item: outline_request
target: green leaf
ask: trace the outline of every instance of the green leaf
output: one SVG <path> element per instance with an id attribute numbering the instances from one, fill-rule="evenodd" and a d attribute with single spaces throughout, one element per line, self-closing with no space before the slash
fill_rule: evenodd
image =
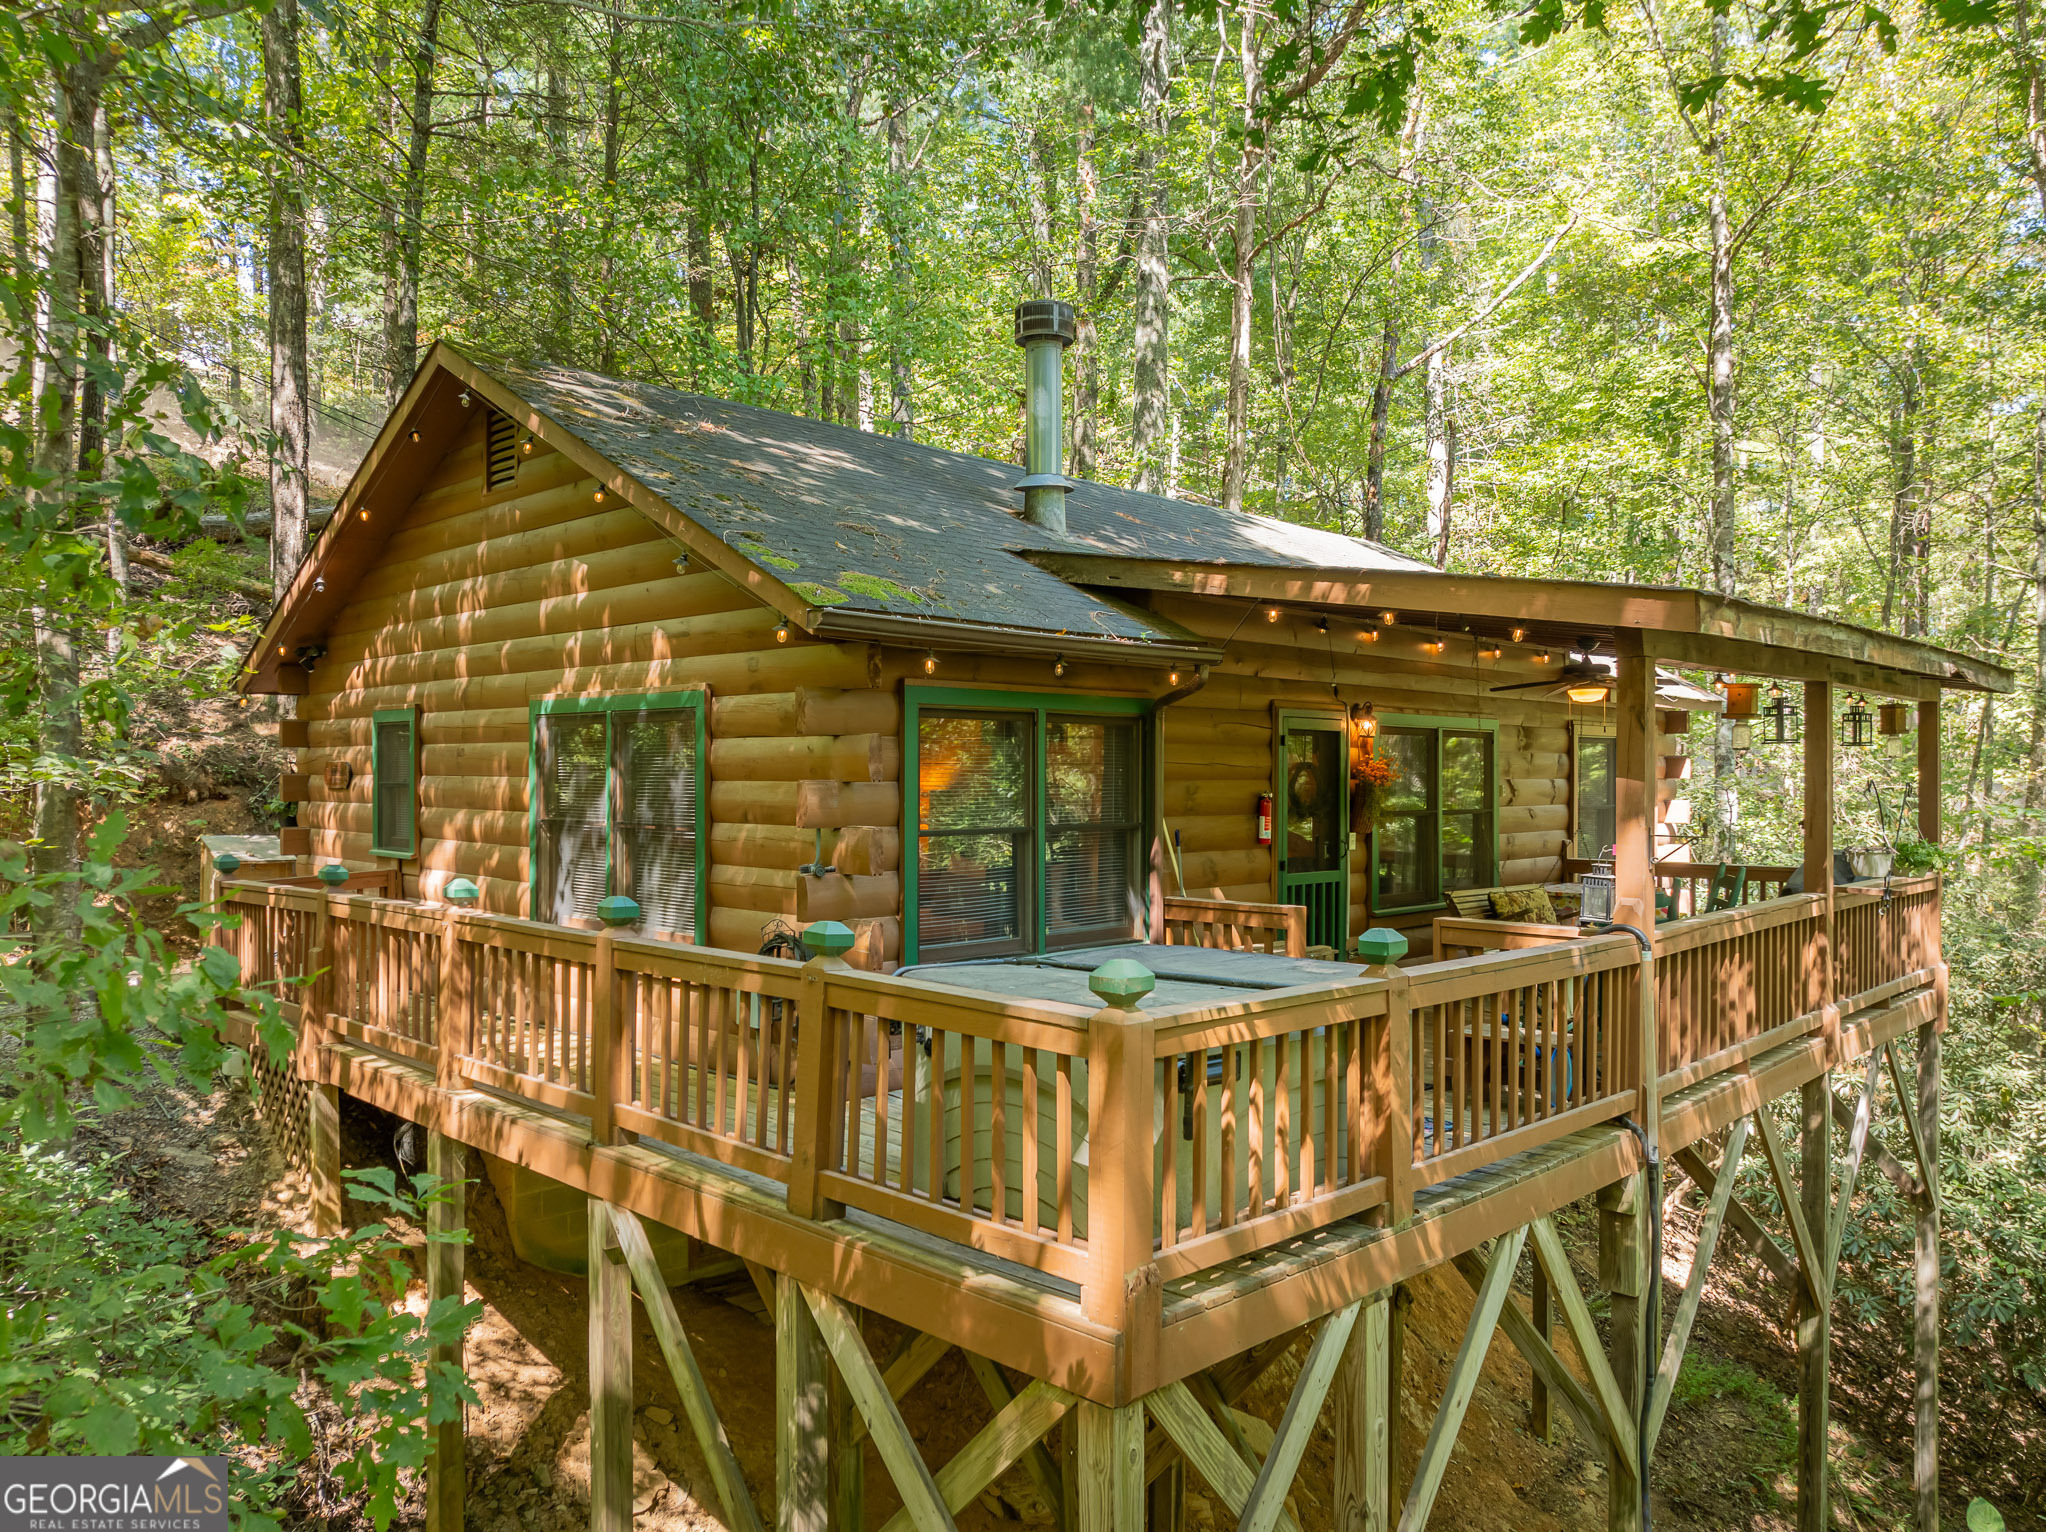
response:
<path id="1" fill-rule="evenodd" d="M 1966 1525 L 1969 1532 L 2005 1532 L 2006 1524 L 2004 1518 L 1992 1504 L 1980 1498 L 1970 1500 L 1966 1514 Z"/>
<path id="2" fill-rule="evenodd" d="M 110 1402 L 103 1402 L 87 1410 L 78 1422 L 79 1434 L 95 1455 L 104 1456 L 124 1456 L 136 1452 L 139 1441 L 139 1427 L 134 1413 L 126 1407 Z"/>

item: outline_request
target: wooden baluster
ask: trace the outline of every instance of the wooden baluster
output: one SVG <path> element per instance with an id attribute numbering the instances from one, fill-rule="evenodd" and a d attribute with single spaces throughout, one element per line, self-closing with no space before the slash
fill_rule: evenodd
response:
<path id="1" fill-rule="evenodd" d="M 1035 1235 L 1040 1229 L 1040 1158 L 1041 1104 L 1039 1078 L 1040 1049 L 1027 1047 L 1021 1050 L 1022 1070 L 1021 1101 L 1021 1160 L 1020 1173 L 1023 1227 L 1026 1233 Z M 1169 1149 L 1175 1146 L 1176 1120 L 1169 1102 L 1166 1117 L 1166 1142 Z M 1176 1157 L 1168 1152 L 1166 1162 L 1169 1168 Z M 1167 1076 L 1171 1080 L 1171 1068 L 1168 1063 Z M 1172 1225 L 1167 1221 L 1168 1233 Z"/>
<path id="2" fill-rule="evenodd" d="M 1197 1238 L 1207 1233 L 1209 1184 L 1208 1155 L 1210 1132 L 1207 1111 L 1208 1079 L 1208 1050 L 1203 1048 L 1187 1057 L 1191 1072 L 1190 1078 L 1192 1127 L 1190 1161 L 1190 1237 Z"/>
<path id="3" fill-rule="evenodd" d="M 1070 1055 L 1059 1054 L 1055 1066 L 1055 1115 L 1057 1223 L 1056 1236 L 1061 1243 L 1070 1243 L 1074 1236 L 1071 1175 L 1074 1149 L 1072 1127 L 1072 1059 Z"/>
<path id="4" fill-rule="evenodd" d="M 1243 1056 L 1240 1046 L 1232 1043 L 1222 1046 L 1223 1086 L 1220 1107 L 1220 1199 L 1218 1227 L 1227 1228 L 1235 1223 L 1237 1171 L 1236 1149 L 1237 1137 L 1237 1120 L 1242 1100 L 1241 1063 Z"/>
<path id="5" fill-rule="evenodd" d="M 1169 1055 L 1162 1063 L 1162 1109 L 1159 1200 L 1160 1204 L 1160 1247 L 1169 1248 L 1178 1241 L 1178 1147 L 1181 1140 L 1180 1121 L 1181 1111 L 1180 1072 L 1187 1064 L 1187 1055 Z"/>
<path id="6" fill-rule="evenodd" d="M 990 1045 L 990 1116 L 989 1139 L 990 1183 L 990 1216 L 998 1226 L 1006 1222 L 1007 1160 L 1007 1098 L 1009 1044 L 998 1041 Z"/>

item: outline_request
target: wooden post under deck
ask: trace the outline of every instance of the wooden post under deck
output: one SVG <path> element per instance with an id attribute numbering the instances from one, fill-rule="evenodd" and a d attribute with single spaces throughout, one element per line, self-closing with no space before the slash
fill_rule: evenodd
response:
<path id="1" fill-rule="evenodd" d="M 1101 1406 L 1083 1399 L 1076 1407 L 1078 1445 L 1075 1500 L 1076 1522 L 1072 1532 L 1144 1532 L 1145 1494 L 1144 1408 L 1140 1402 L 1121 1406 Z"/>
<path id="2" fill-rule="evenodd" d="M 449 1297 L 460 1303 L 464 1295 L 465 1245 L 442 1237 L 457 1234 L 466 1224 L 466 1191 L 462 1144 L 437 1131 L 428 1134 L 428 1172 L 441 1185 L 428 1212 L 428 1233 L 433 1236 L 425 1251 L 427 1299 L 429 1306 Z M 426 1532 L 463 1532 L 465 1505 L 465 1412 L 432 1427 L 433 1432 L 427 1477 Z M 428 1362 L 463 1365 L 464 1346 L 460 1343 L 434 1348 Z"/>
<path id="3" fill-rule="evenodd" d="M 1532 1267 L 1531 1322 L 1544 1343 L 1552 1343 L 1554 1326 L 1552 1295 L 1545 1271 L 1537 1261 Z M 1532 1384 L 1530 1415 L 1530 1432 L 1540 1441 L 1551 1444 L 1554 1440 L 1552 1401 L 1546 1384 L 1538 1374 Z"/>
<path id="4" fill-rule="evenodd" d="M 1940 1523 L 1939 1464 L 1940 1211 L 1936 1186 L 1927 1186 L 1917 1208 L 1914 1249 L 1914 1476 L 1917 1532 L 1937 1532 Z M 1920 1028 L 1915 1102 L 1900 1102 L 1903 1110 L 1916 1113 L 1926 1162 L 1937 1174 L 1941 1083 L 1941 1031 L 1946 1019 L 1947 991 L 1943 966 L 1937 981 L 1937 1011 L 1933 1020 Z M 1918 705 L 1918 813 L 1920 838 L 1937 845 L 1942 835 L 1940 708 L 1936 699 Z"/>
<path id="5" fill-rule="evenodd" d="M 1333 1516 L 1334 1532 L 1391 1532 L 1392 1432 L 1396 1422 L 1396 1402 L 1389 1393 L 1391 1325 L 1395 1307 L 1393 1290 L 1385 1290 L 1368 1303 L 1358 1318 L 1333 1389 L 1332 1428 L 1335 1442 Z"/>
<path id="6" fill-rule="evenodd" d="M 1639 1173 L 1603 1188 L 1598 1196 L 1600 1281 L 1611 1297 L 1611 1320 L 1608 1341 L 1608 1360 L 1626 1403 L 1637 1410 L 1644 1386 L 1644 1354 L 1648 1241 L 1645 1176 Z M 1608 1532 L 1641 1532 L 1640 1501 L 1636 1463 L 1608 1441 L 1606 1448 L 1608 1475 Z"/>
<path id="7" fill-rule="evenodd" d="M 779 1273 L 775 1279 L 775 1331 L 777 1532 L 828 1532 L 831 1495 L 831 1389 L 828 1354 L 815 1319 L 795 1278 Z"/>
<path id="8" fill-rule="evenodd" d="M 305 1084 L 308 1105 L 307 1146 L 309 1169 L 311 1222 L 315 1234 L 326 1236 L 341 1234 L 344 1220 L 344 1193 L 342 1177 L 338 1086 L 307 1079 Z"/>
<path id="9" fill-rule="evenodd" d="M 632 1429 L 632 1279 L 612 1230 L 609 1206 L 601 1197 L 588 1197 L 587 1287 L 590 1444 L 590 1532 L 631 1532 L 633 1520 Z"/>
<path id="10" fill-rule="evenodd" d="M 1637 640 L 1631 652 L 1621 651 L 1615 699 L 1617 730 L 1615 785 L 1615 921 L 1633 925 L 1652 937 L 1654 930 L 1653 840 L 1657 774 L 1654 658 L 1642 650 Z"/>
<path id="11" fill-rule="evenodd" d="M 1814 1305 L 1808 1297 L 1798 1317 L 1797 1336 L 1799 1363 L 1798 1532 L 1826 1532 L 1830 1525 L 1828 1463 L 1830 1337 L 1829 1304 L 1823 1299 Z M 1831 1071 L 1802 1085 L 1800 1190 L 1805 1224 L 1822 1243 L 1833 1213 L 1830 1157 Z M 1830 1295 L 1826 1272 L 1815 1273 L 1821 1294 Z"/>

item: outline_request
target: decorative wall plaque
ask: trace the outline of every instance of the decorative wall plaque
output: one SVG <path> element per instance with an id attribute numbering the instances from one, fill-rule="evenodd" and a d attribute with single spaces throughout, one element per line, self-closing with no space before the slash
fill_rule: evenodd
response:
<path id="1" fill-rule="evenodd" d="M 354 767 L 346 761 L 333 761 L 326 764 L 323 774 L 325 784 L 332 792 L 345 792 L 351 784 L 354 774 Z"/>

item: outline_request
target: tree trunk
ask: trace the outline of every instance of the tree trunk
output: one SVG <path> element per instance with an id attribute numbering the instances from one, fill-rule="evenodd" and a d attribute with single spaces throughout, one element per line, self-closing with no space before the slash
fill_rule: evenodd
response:
<path id="1" fill-rule="evenodd" d="M 1165 493 L 1169 444 L 1170 372 L 1169 331 L 1169 246 L 1170 192 L 1163 161 L 1169 131 L 1170 37 L 1173 0 L 1149 0 L 1143 18 L 1139 52 L 1140 74 L 1139 105 L 1144 139 L 1137 166 L 1143 197 L 1137 259 L 1132 402 L 1132 487 L 1142 492 Z"/>
<path id="2" fill-rule="evenodd" d="M 396 292 L 387 315 L 388 397 L 393 406 L 409 385 L 417 368 L 419 279 L 422 250 L 426 169 L 433 131 L 434 73 L 442 0 L 423 0 L 417 47 L 412 62 L 413 91 L 409 137 L 403 167 L 399 226 L 397 232 Z"/>
<path id="3" fill-rule="evenodd" d="M 550 292 L 549 351 L 552 361 L 571 366 L 576 358 L 572 282 L 571 241 L 563 239 L 565 217 L 547 217 L 547 240 L 550 251 Z M 558 40 L 550 32 L 545 77 L 546 114 L 545 131 L 554 173 L 560 183 L 566 184 L 571 175 L 568 145 L 568 96 L 566 80 L 558 58 Z"/>
<path id="4" fill-rule="evenodd" d="M 1097 477 L 1099 386 L 1099 355 L 1096 316 L 1100 284 L 1098 211 L 1099 181 L 1096 159 L 1095 108 L 1090 101 L 1080 107 L 1076 149 L 1077 212 L 1076 307 L 1074 357 L 1073 476 L 1090 480 Z"/>
<path id="5" fill-rule="evenodd" d="M 2031 579 L 2033 590 L 2033 660 L 2031 684 L 2032 713 L 2028 746 L 2028 770 L 2024 801 L 2025 830 L 2036 837 L 2046 825 L 2046 406 L 2035 414 L 2030 502 L 2033 540 Z M 2046 914 L 2046 879 L 2038 862 L 2028 859 L 2024 863 L 2025 900 L 2020 906 L 2036 921 Z M 2046 201 L 2046 189 L 2042 189 L 2042 201 Z"/>
<path id="6" fill-rule="evenodd" d="M 1427 534 L 1437 569 L 1448 569 L 1454 506 L 1456 461 L 1456 424 L 1450 395 L 1449 362 L 1450 345 L 1443 345 L 1429 357 L 1426 376 Z"/>
<path id="7" fill-rule="evenodd" d="M 286 159 L 273 174 L 269 203 L 269 254 L 267 272 L 270 355 L 270 426 L 277 439 L 269 467 L 273 527 L 270 545 L 272 589 L 281 599 L 302 560 L 306 549 L 309 440 L 307 405 L 308 346 L 304 200 L 296 165 Z M 298 0 L 278 0 L 261 18 L 260 29 L 265 74 L 263 106 L 274 139 L 302 151 L 302 107 Z"/>
<path id="8" fill-rule="evenodd" d="M 614 8 L 608 19 L 608 49 L 606 63 L 606 88 L 603 127 L 602 213 L 598 320 L 600 327 L 599 372 L 614 374 L 617 366 L 618 302 L 615 238 L 618 212 L 620 144 L 622 104 L 622 49 L 623 24 Z"/>
<path id="9" fill-rule="evenodd" d="M 70 523 L 77 476 L 77 419 L 83 365 L 82 280 L 87 226 L 98 214 L 93 135 L 110 59 L 86 57 L 55 69 L 51 218 L 47 241 L 47 321 L 44 336 L 45 391 L 35 428 L 33 467 L 42 485 L 36 492 L 44 526 L 59 532 Z M 81 754 L 82 730 L 78 701 L 81 668 L 72 630 L 75 614 L 47 604 L 31 613 L 37 664 L 39 755 L 67 766 Z M 79 860 L 79 804 L 67 770 L 39 774 L 32 811 L 33 865 L 38 874 L 75 870 Z M 52 916 L 59 930 L 76 929 L 74 901 L 58 898 Z"/>
<path id="10" fill-rule="evenodd" d="M 80 274 L 82 307 L 93 323 L 85 344 L 91 358 L 102 365 L 113 359 L 112 325 L 115 311 L 115 232 L 117 185 L 110 116 L 102 98 L 94 111 L 90 184 L 80 190 Z M 103 477 L 107 404 L 99 381 L 89 370 L 82 383 L 79 430 L 79 467 L 88 477 Z M 104 518 L 104 535 L 110 578 L 124 597 L 129 587 L 126 527 L 110 507 Z M 118 654 L 124 638 L 120 624 L 110 624 L 102 639 L 108 655 Z"/>
<path id="11" fill-rule="evenodd" d="M 1259 56 L 1255 5 L 1245 5 L 1241 18 L 1239 64 L 1244 90 L 1243 135 L 1236 185 L 1227 388 L 1227 428 L 1222 501 L 1227 510 L 1243 509 L 1247 473 L 1253 304 L 1255 275 L 1257 196 L 1264 152 L 1255 135 L 1262 94 L 1262 62 Z"/>
<path id="12" fill-rule="evenodd" d="M 691 183 L 691 207 L 686 223 L 689 296 L 695 355 L 692 366 L 693 376 L 710 356 L 716 341 L 716 315 L 711 248 L 704 208 L 710 201 L 709 173 L 703 155 L 699 152 L 693 160 Z M 814 360 L 809 356 L 807 329 L 799 318 L 801 363 L 805 381 L 805 414 L 814 413 Z M 795 280 L 794 253 L 789 254 L 792 285 Z"/>
<path id="13" fill-rule="evenodd" d="M 899 101 L 890 108 L 887 118 L 889 188 L 886 231 L 890 253 L 892 298 L 895 311 L 890 338 L 890 428 L 893 435 L 907 440 L 914 437 L 914 379 L 906 325 L 914 307 L 915 277 L 909 246 L 907 211 L 911 204 L 906 107 Z"/>
<path id="14" fill-rule="evenodd" d="M 1364 536 L 1372 541 L 1384 540 L 1383 472 L 1387 448 L 1391 391 L 1398 374 L 1400 281 L 1403 264 L 1402 249 L 1411 198 L 1415 155 L 1422 140 L 1424 99 L 1416 87 L 1402 132 L 1396 181 L 1400 189 L 1393 231 L 1394 248 L 1388 263 L 1387 293 L 1381 337 L 1378 369 L 1373 388 L 1363 510 Z"/>
<path id="15" fill-rule="evenodd" d="M 1720 106 L 1716 97 L 1708 111 L 1707 133 L 1711 179 L 1708 203 L 1711 271 L 1709 303 L 1707 399 L 1712 449 L 1712 485 L 1708 524 L 1709 562 L 1713 590 L 1724 596 L 1736 595 L 1738 579 L 1735 541 L 1736 471 L 1733 278 L 1733 236 L 1727 200 L 1727 175 Z M 1712 73 L 1721 71 L 1728 34 L 1728 20 L 1722 15 L 1713 18 Z"/>
<path id="16" fill-rule="evenodd" d="M 804 414 L 812 417 L 818 413 L 817 371 L 812 352 L 812 340 L 805 305 L 802 276 L 795 252 L 791 249 L 785 257 L 792 325 L 798 361 Z"/>

